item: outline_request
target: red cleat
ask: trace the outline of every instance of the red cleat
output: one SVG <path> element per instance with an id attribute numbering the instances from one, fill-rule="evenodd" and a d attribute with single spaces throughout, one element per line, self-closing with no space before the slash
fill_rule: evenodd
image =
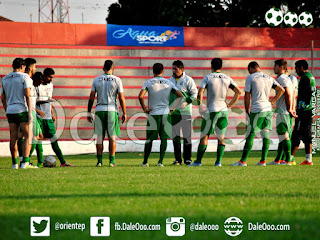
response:
<path id="1" fill-rule="evenodd" d="M 313 165 L 313 162 L 304 161 L 305 162 L 303 162 L 299 165 Z"/>
<path id="2" fill-rule="evenodd" d="M 66 162 L 65 163 L 60 165 L 60 167 L 75 167 L 75 165 L 72 165 Z"/>

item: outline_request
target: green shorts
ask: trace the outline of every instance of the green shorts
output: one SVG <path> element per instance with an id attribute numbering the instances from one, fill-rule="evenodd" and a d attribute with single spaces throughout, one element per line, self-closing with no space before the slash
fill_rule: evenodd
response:
<path id="1" fill-rule="evenodd" d="M 53 120 L 51 119 L 40 119 L 39 117 L 38 122 L 39 124 L 44 137 L 45 138 L 49 138 L 49 139 L 55 136 L 56 132 L 55 126 Z"/>
<path id="2" fill-rule="evenodd" d="M 166 114 L 167 115 L 148 115 L 147 124 L 146 139 L 149 140 L 157 140 L 159 135 L 161 139 L 166 139 L 170 138 L 172 129 L 171 122 L 171 116 Z"/>
<path id="3" fill-rule="evenodd" d="M 32 112 L 33 118 L 33 136 L 39 136 L 40 132 L 41 134 L 42 132 L 39 121 L 36 115 L 36 112 L 34 111 Z"/>
<path id="4" fill-rule="evenodd" d="M 264 129 L 272 130 L 272 124 L 273 112 L 271 111 L 265 111 L 267 112 L 251 113 L 249 118 L 250 122 L 248 126 L 247 130 L 250 130 L 250 133 L 255 133 L 259 132 Z"/>
<path id="5" fill-rule="evenodd" d="M 23 113 L 13 114 L 8 114 L 6 115 L 9 123 L 14 123 L 18 125 L 20 125 L 20 124 L 25 122 L 29 122 L 29 113 L 27 112 L 21 112 Z"/>
<path id="6" fill-rule="evenodd" d="M 202 136 L 209 135 L 213 134 L 214 132 L 219 135 L 225 135 L 228 123 L 228 111 L 222 111 L 220 112 L 210 112 L 210 114 L 208 113 L 205 114 L 201 124 L 201 134 Z"/>
<path id="7" fill-rule="evenodd" d="M 288 114 L 279 114 L 278 112 L 276 119 L 276 130 L 278 135 L 284 135 L 287 131 L 291 137 L 293 122 L 293 121 L 292 117 Z"/>
<path id="8" fill-rule="evenodd" d="M 105 136 L 106 131 L 109 137 L 118 136 L 122 135 L 121 134 L 119 123 L 119 120 L 118 113 L 114 111 L 99 111 L 95 113 L 95 119 L 94 124 L 95 134 L 99 136 Z"/>

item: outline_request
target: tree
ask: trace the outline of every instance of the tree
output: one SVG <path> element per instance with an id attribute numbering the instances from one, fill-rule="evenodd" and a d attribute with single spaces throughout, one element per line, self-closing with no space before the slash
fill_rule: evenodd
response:
<path id="1" fill-rule="evenodd" d="M 296 12 L 298 15 L 304 11 L 308 11 L 312 13 L 314 19 L 313 26 L 320 27 L 320 6 L 317 0 L 309 0 L 304 3 L 298 0 L 282 1 L 267 0 L 258 2 L 257 0 L 189 0 L 185 1 L 179 0 L 161 0 L 151 2 L 147 0 L 119 0 L 119 3 L 115 3 L 110 6 L 108 12 L 107 22 L 111 24 L 128 25 L 146 25 L 169 26 L 186 26 L 209 27 L 221 27 L 225 26 L 236 27 L 269 27 L 265 20 L 265 13 L 272 7 L 280 7 L 286 5 L 288 11 Z M 280 27 L 286 27 L 283 23 Z M 298 23 L 295 27 L 301 27 Z"/>

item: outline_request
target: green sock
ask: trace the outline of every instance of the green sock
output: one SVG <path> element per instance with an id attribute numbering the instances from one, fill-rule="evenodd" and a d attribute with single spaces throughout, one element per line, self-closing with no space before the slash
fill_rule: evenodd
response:
<path id="1" fill-rule="evenodd" d="M 287 162 L 290 162 L 291 152 L 291 141 L 289 140 L 284 140 L 283 142 L 283 146 L 284 152 L 286 159 Z"/>
<path id="2" fill-rule="evenodd" d="M 197 154 L 197 158 L 195 162 L 197 163 L 201 163 L 201 161 L 206 150 L 207 146 L 208 145 L 204 145 L 200 144 L 198 146 Z"/>
<path id="3" fill-rule="evenodd" d="M 42 164 L 44 159 L 43 158 L 43 152 L 42 141 L 38 141 L 38 144 L 36 144 L 36 148 L 38 163 L 38 165 L 41 165 Z"/>
<path id="4" fill-rule="evenodd" d="M 246 162 L 247 159 L 252 148 L 254 140 L 255 135 L 254 133 L 250 133 L 248 137 L 247 136 L 246 141 L 243 151 L 242 156 L 240 161 L 242 162 Z"/>
<path id="5" fill-rule="evenodd" d="M 148 163 L 148 159 L 152 149 L 152 141 L 148 142 L 148 139 L 145 144 L 144 153 L 144 160 L 143 164 L 144 164 Z"/>
<path id="6" fill-rule="evenodd" d="M 61 150 L 58 144 L 58 141 L 55 141 L 51 143 L 52 148 L 59 160 L 60 160 L 61 164 L 64 164 L 66 162 L 63 155 Z"/>
<path id="7" fill-rule="evenodd" d="M 19 160 L 18 156 L 17 158 L 12 159 L 12 164 L 18 164 Z"/>
<path id="8" fill-rule="evenodd" d="M 263 138 L 263 143 L 262 152 L 262 156 L 260 162 L 262 162 L 266 160 L 268 154 L 270 142 L 270 139 L 268 138 Z"/>
<path id="9" fill-rule="evenodd" d="M 99 164 L 100 162 L 102 165 L 102 154 L 97 154 L 97 158 Z"/>
<path id="10" fill-rule="evenodd" d="M 24 140 L 23 138 L 18 138 L 18 139 L 17 143 L 19 156 L 22 157 L 23 155 L 23 149 L 22 151 L 23 147 L 22 148 Z"/>
<path id="11" fill-rule="evenodd" d="M 115 162 L 115 156 L 113 155 L 109 155 L 109 157 L 110 163 L 114 164 Z"/>
<path id="12" fill-rule="evenodd" d="M 282 160 L 283 154 L 284 153 L 283 148 L 283 141 L 279 142 L 278 146 L 277 155 L 275 161 L 278 162 L 280 160 Z"/>
<path id="13" fill-rule="evenodd" d="M 161 140 L 160 149 L 160 158 L 158 162 L 159 163 L 163 164 L 162 163 L 166 152 L 167 146 L 167 139 L 163 139 L 165 140 Z"/>
<path id="14" fill-rule="evenodd" d="M 30 158 L 28 157 L 23 157 L 23 161 L 21 162 L 27 163 L 25 162 L 30 162 Z"/>
<path id="15" fill-rule="evenodd" d="M 224 154 L 225 147 L 226 146 L 222 144 L 218 144 L 217 151 L 217 159 L 215 163 L 218 164 L 216 163 L 221 163 L 222 158 Z"/>
<path id="16" fill-rule="evenodd" d="M 37 141 L 36 140 L 32 140 L 32 143 L 29 156 L 31 158 L 32 155 L 36 147 L 37 143 Z"/>

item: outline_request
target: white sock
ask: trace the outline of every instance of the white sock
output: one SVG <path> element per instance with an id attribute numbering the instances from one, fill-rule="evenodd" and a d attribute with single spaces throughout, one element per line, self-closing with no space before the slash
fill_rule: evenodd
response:
<path id="1" fill-rule="evenodd" d="M 294 157 L 294 155 L 291 155 L 290 161 L 292 161 Z"/>
<path id="2" fill-rule="evenodd" d="M 312 154 L 306 154 L 306 161 L 308 162 L 312 162 Z"/>

